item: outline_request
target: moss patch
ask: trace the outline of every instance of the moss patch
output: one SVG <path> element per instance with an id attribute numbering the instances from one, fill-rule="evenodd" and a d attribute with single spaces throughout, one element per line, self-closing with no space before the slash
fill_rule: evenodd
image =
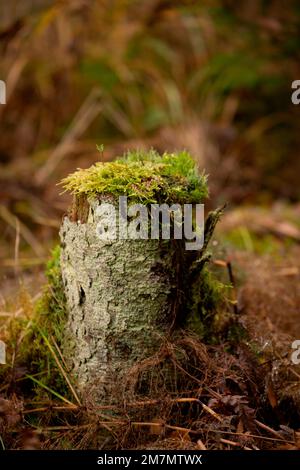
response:
<path id="1" fill-rule="evenodd" d="M 193 284 L 189 308 L 189 313 L 186 324 L 188 328 L 197 333 L 199 337 L 210 343 L 216 342 L 220 333 L 223 329 L 219 318 L 224 316 L 221 312 L 221 307 L 224 307 L 226 295 L 226 286 L 215 278 L 213 274 L 205 267 L 202 271 L 197 282 Z"/>
<path id="2" fill-rule="evenodd" d="M 61 363 L 58 350 L 55 345 L 56 344 L 60 350 L 64 330 L 64 326 L 67 318 L 66 301 L 62 283 L 60 264 L 60 247 L 56 246 L 52 252 L 52 255 L 46 267 L 46 274 L 48 283 L 41 298 L 36 304 L 34 317 L 32 321 L 32 326 L 21 345 L 20 354 L 20 358 L 27 366 L 31 375 L 36 374 L 41 374 L 39 381 L 48 387 L 67 396 L 69 392 L 65 380 L 59 370 L 53 354 L 50 349 L 50 346 Z"/>
<path id="3" fill-rule="evenodd" d="M 16 371 L 22 371 L 22 385 L 22 391 L 31 395 L 33 390 L 36 399 L 47 397 L 53 399 L 59 395 L 67 399 L 72 398 L 69 389 L 56 361 L 54 355 L 62 365 L 60 350 L 64 327 L 67 316 L 65 295 L 63 290 L 60 266 L 60 247 L 56 246 L 52 252 L 51 258 L 46 267 L 46 274 L 48 282 L 40 299 L 33 307 L 33 311 L 29 318 L 23 317 L 12 319 L 9 326 L 7 346 L 8 350 L 8 361 L 3 377 L 11 375 L 12 380 L 16 378 Z M 26 383 L 23 381 L 27 377 Z"/>
<path id="4" fill-rule="evenodd" d="M 147 152 L 137 150 L 128 153 L 113 162 L 107 163 L 99 162 L 85 170 L 80 169 L 66 178 L 61 183 L 66 190 L 76 195 L 83 195 L 90 197 L 99 195 L 128 196 L 129 202 L 146 204 L 155 203 L 198 203 L 202 201 L 208 196 L 207 181 L 206 176 L 198 174 L 195 162 L 191 156 L 185 151 L 172 154 L 165 153 L 161 156 L 154 149 Z"/>

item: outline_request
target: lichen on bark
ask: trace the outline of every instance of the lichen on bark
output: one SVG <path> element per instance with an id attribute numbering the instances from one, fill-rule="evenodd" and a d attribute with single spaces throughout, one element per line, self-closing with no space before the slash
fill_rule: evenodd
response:
<path id="1" fill-rule="evenodd" d="M 165 335 L 172 324 L 177 309 L 176 300 L 179 285 L 174 267 L 175 248 L 170 241 L 163 246 L 159 240 L 124 240 L 104 241 L 97 239 L 95 211 L 91 210 L 87 225 L 65 219 L 61 229 L 62 248 L 61 263 L 64 287 L 68 305 L 69 316 L 66 328 L 66 345 L 71 345 L 66 355 L 72 360 L 72 367 L 81 386 L 91 385 L 95 378 L 95 385 L 99 386 L 99 380 L 106 385 L 127 367 L 153 353 L 161 335 Z M 94 207 L 101 202 L 96 201 L 90 205 Z"/>

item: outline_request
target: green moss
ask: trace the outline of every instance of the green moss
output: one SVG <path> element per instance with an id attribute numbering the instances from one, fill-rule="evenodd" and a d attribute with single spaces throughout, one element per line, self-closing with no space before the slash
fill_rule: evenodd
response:
<path id="1" fill-rule="evenodd" d="M 37 302 L 31 328 L 28 334 L 24 339 L 20 352 L 20 358 L 27 366 L 31 375 L 40 374 L 39 380 L 45 385 L 62 394 L 68 395 L 68 391 L 65 380 L 59 370 L 53 355 L 46 343 L 47 339 L 52 346 L 58 358 L 59 354 L 55 348 L 53 339 L 59 347 L 61 346 L 65 323 L 67 318 L 66 301 L 62 283 L 60 264 L 60 247 L 58 246 L 53 249 L 51 258 L 46 267 L 46 274 L 48 283 L 40 300 Z"/>
<path id="2" fill-rule="evenodd" d="M 198 275 L 197 281 L 193 282 L 190 299 L 187 306 L 188 315 L 186 321 L 186 326 L 191 330 L 197 333 L 199 337 L 207 342 L 212 343 L 217 342 L 221 334 L 223 334 L 228 319 L 225 313 L 227 309 L 226 304 L 226 299 L 229 287 L 225 285 L 217 279 L 213 273 L 209 271 L 205 266 Z"/>
<path id="3" fill-rule="evenodd" d="M 40 299 L 33 307 L 33 312 L 30 318 L 17 318 L 11 321 L 9 334 L 8 349 L 10 357 L 15 356 L 15 364 L 20 370 L 24 370 L 25 376 L 34 378 L 22 383 L 27 385 L 23 389 L 24 393 L 32 393 L 33 388 L 36 399 L 49 394 L 49 398 L 53 399 L 55 394 L 58 393 L 66 398 L 71 398 L 70 393 L 65 380 L 58 367 L 53 354 L 48 345 L 49 343 L 58 359 L 62 362 L 58 351 L 55 346 L 55 342 L 60 350 L 65 322 L 67 317 L 66 306 L 66 301 L 63 289 L 60 266 L 60 247 L 58 246 L 53 250 L 51 258 L 46 267 L 46 274 L 48 282 Z M 56 393 L 46 392 L 46 386 Z M 10 364 L 7 369 L 11 368 Z"/>
<path id="4" fill-rule="evenodd" d="M 228 301 L 231 287 L 218 280 L 214 272 L 207 268 L 212 256 L 208 250 L 208 246 L 214 231 L 216 225 L 223 212 L 223 207 L 209 213 L 205 222 L 204 237 L 204 244 L 200 251 L 195 253 L 196 257 L 189 267 L 189 271 L 186 277 L 187 281 L 185 288 L 186 303 L 185 310 L 185 325 L 190 329 L 197 333 L 203 340 L 210 343 L 214 343 L 219 341 L 226 331 L 228 325 L 232 320 L 228 306 Z"/>
<path id="5" fill-rule="evenodd" d="M 204 200 L 208 195 L 206 176 L 198 174 L 195 162 L 191 156 L 185 151 L 172 154 L 159 155 L 156 151 L 152 150 L 145 152 L 136 150 L 128 153 L 113 162 L 105 163 L 99 162 L 85 170 L 80 169 L 66 178 L 61 183 L 65 189 L 76 195 L 94 196 L 101 195 L 110 195 L 117 196 L 126 195 L 131 202 L 138 202 L 146 204 L 155 203 L 198 203 Z"/>
<path id="6" fill-rule="evenodd" d="M 245 327 L 240 323 L 236 321 L 231 323 L 228 329 L 227 335 L 227 339 L 229 343 L 229 351 L 233 351 L 237 343 L 245 342 L 248 346 L 249 337 L 249 334 Z M 233 344 L 233 349 L 232 347 Z"/>
<path id="7" fill-rule="evenodd" d="M 46 287 L 45 292 L 41 300 L 37 305 L 36 311 L 38 318 L 38 323 L 41 328 L 46 330 L 50 334 L 54 336 L 59 344 L 61 343 L 64 329 L 64 325 L 67 318 L 66 305 L 66 300 L 63 288 L 60 264 L 60 246 L 58 245 L 53 249 L 51 257 L 46 267 L 46 274 L 48 282 L 48 286 Z"/>

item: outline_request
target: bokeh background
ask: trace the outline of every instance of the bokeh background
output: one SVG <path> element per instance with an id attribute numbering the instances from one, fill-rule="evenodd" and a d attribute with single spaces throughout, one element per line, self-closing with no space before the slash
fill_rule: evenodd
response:
<path id="1" fill-rule="evenodd" d="M 299 387 L 300 367 L 291 363 L 292 343 L 300 338 L 300 131 L 300 105 L 291 104 L 292 82 L 300 79 L 300 1 L 294 0 L 0 0 L 0 78 L 7 84 L 7 103 L 0 106 L 0 337 L 8 346 L 8 365 L 0 370 L 0 448 L 31 449 L 133 448 L 202 450 L 206 449 L 300 449 L 300 408 Z M 222 318 L 223 308 L 237 319 L 218 344 L 205 344 L 187 333 L 162 346 L 157 354 L 129 376 L 132 384 L 139 373 L 144 385 L 151 376 L 151 386 L 140 394 L 110 410 L 95 406 L 84 396 L 84 406 L 71 410 L 64 406 L 78 401 L 64 383 L 69 373 L 59 344 L 61 319 L 65 311 L 65 302 L 59 291 L 59 268 L 50 250 L 59 242 L 58 232 L 63 215 L 67 212 L 70 198 L 57 183 L 78 167 L 85 168 L 98 161 L 109 161 L 131 148 L 154 148 L 160 152 L 187 149 L 196 159 L 199 169 L 209 175 L 210 197 L 205 206 L 206 211 L 228 203 L 209 246 L 212 256 L 209 266 L 209 274 L 226 285 L 226 305 L 218 307 L 217 317 Z M 170 391 L 164 385 L 165 370 L 171 370 Z M 201 403 L 193 403 L 199 395 Z"/>
<path id="2" fill-rule="evenodd" d="M 0 1 L 0 78 L 7 83 L 7 104 L 0 107 L 0 263 L 3 282 L 19 270 L 30 271 L 42 265 L 57 237 L 60 220 L 68 205 L 68 196 L 62 195 L 57 183 L 77 167 L 87 167 L 98 160 L 110 160 L 128 148 L 154 148 L 160 151 L 186 148 L 195 156 L 200 168 L 208 172 L 211 195 L 209 204 L 212 208 L 227 201 L 230 208 L 251 206 L 253 210 L 247 219 L 253 220 L 258 210 L 262 219 L 276 204 L 297 207 L 300 192 L 300 155 L 299 108 L 291 103 L 291 82 L 300 78 L 300 5 L 298 0 L 207 0 L 201 1 L 181 0 L 70 0 L 60 1 L 38 0 Z M 243 231 L 243 243 L 249 244 L 248 233 Z M 100 153 L 95 145 L 104 145 L 104 150 Z"/>

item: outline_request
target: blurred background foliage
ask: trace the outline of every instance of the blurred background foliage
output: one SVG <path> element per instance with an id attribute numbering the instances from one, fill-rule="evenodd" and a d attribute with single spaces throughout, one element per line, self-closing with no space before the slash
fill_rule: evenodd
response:
<path id="1" fill-rule="evenodd" d="M 128 148 L 154 148 L 160 151 L 186 148 L 196 157 L 200 168 L 210 173 L 211 205 L 229 201 L 233 203 L 267 204 L 276 199 L 299 200 L 300 158 L 299 108 L 291 103 L 291 82 L 300 78 L 300 5 L 298 0 L 207 0 L 203 1 L 181 0 L 70 0 L 60 1 L 38 0 L 11 0 L 0 4 L 0 78 L 7 82 L 7 104 L 0 107 L 0 217 L 3 223 L 2 239 L 7 241 L 15 237 L 16 227 L 39 256 L 46 251 L 44 246 L 57 230 L 60 215 L 65 211 L 68 202 L 65 196 L 61 198 L 55 183 L 79 166 L 86 167 L 100 159 L 110 160 Z M 105 144 L 104 152 L 100 155 L 95 144 Z"/>

